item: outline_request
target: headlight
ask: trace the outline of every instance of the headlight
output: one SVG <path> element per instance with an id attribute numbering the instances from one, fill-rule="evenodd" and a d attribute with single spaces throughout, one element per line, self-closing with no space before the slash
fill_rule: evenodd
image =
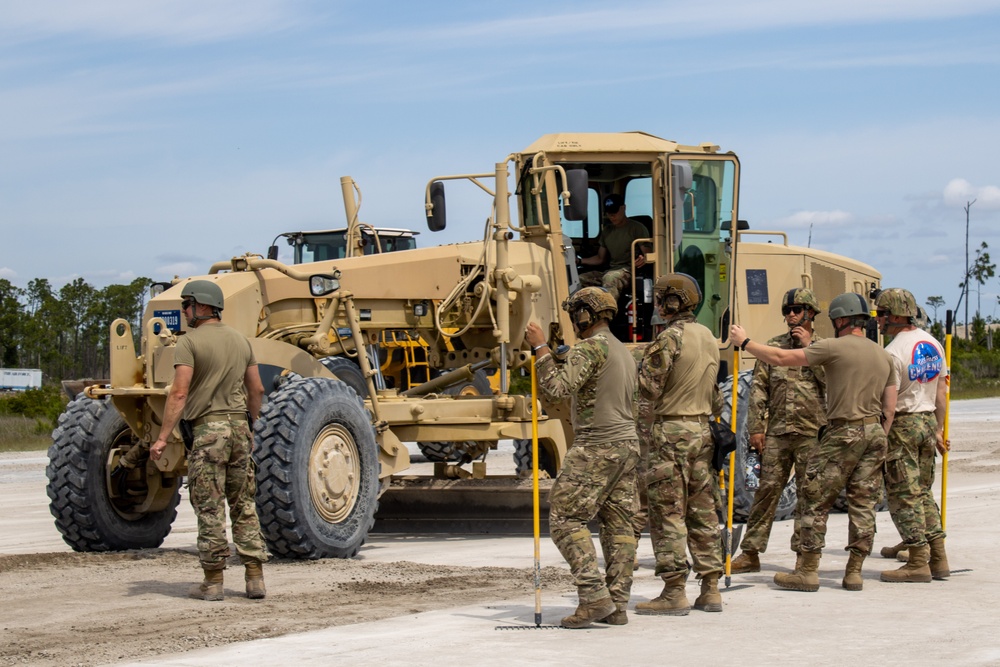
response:
<path id="1" fill-rule="evenodd" d="M 319 274 L 310 276 L 309 283 L 312 296 L 317 297 L 324 296 L 340 289 L 339 275 L 332 275 Z"/>

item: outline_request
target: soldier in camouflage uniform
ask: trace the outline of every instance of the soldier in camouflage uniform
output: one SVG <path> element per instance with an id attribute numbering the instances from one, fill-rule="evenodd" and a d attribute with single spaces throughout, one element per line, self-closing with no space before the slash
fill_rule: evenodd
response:
<path id="1" fill-rule="evenodd" d="M 765 552 L 778 504 L 794 465 L 798 497 L 802 497 L 802 484 L 805 479 L 808 457 L 816 450 L 818 429 L 826 424 L 825 375 L 822 368 L 773 366 L 757 360 L 750 389 L 747 427 L 751 445 L 762 457 L 760 485 L 755 494 L 747 522 L 747 532 L 741 543 L 742 552 L 731 564 L 731 573 L 760 572 L 759 553 Z M 800 349 L 822 339 L 813 332 L 812 323 L 821 309 L 812 291 L 804 288 L 793 288 L 784 294 L 781 310 L 790 331 L 768 340 L 767 345 L 785 349 Z M 792 551 L 799 552 L 798 518 L 792 540 Z"/>
<path id="2" fill-rule="evenodd" d="M 616 625 L 626 625 L 636 548 L 631 520 L 636 511 L 636 466 L 639 456 L 633 408 L 636 381 L 635 362 L 626 347 L 611 334 L 608 324 L 618 309 L 610 294 L 602 288 L 591 287 L 578 290 L 563 304 L 581 341 L 572 347 L 564 361 L 558 362 L 552 355 L 541 327 L 529 322 L 525 338 L 537 355 L 538 387 L 547 401 L 560 402 L 572 396 L 574 439 L 550 492 L 550 535 L 570 566 L 578 589 L 579 604 L 574 614 L 562 619 L 563 628 L 584 628 L 596 621 Z M 601 576 L 588 523 L 596 516 L 600 525 L 599 535 L 605 562 L 606 576 Z"/>
<path id="3" fill-rule="evenodd" d="M 944 543 L 946 536 L 940 521 L 940 512 L 933 495 L 935 455 L 947 451 L 943 430 L 947 396 L 946 383 L 940 379 L 948 373 L 944 351 L 938 341 L 915 325 L 914 321 L 920 314 L 912 294 L 905 289 L 891 288 L 882 291 L 876 298 L 876 311 L 883 335 L 893 337 L 886 349 L 893 361 L 897 375 L 898 401 L 888 440 L 888 451 L 884 474 L 890 512 L 903 542 L 888 550 L 893 557 L 901 549 L 907 549 L 907 563 L 899 569 L 882 572 L 880 580 L 890 582 L 929 582 L 933 579 L 946 579 L 950 573 Z"/>
<path id="4" fill-rule="evenodd" d="M 894 367 L 885 350 L 864 336 L 866 325 L 871 316 L 867 300 L 859 294 L 846 293 L 832 300 L 828 311 L 838 337 L 819 341 L 807 348 L 787 350 L 751 342 L 740 325 L 732 325 L 730 332 L 731 342 L 766 363 L 783 366 L 822 366 L 826 372 L 828 426 L 823 433 L 816 451 L 807 464 L 800 502 L 799 554 L 793 574 L 777 573 L 774 579 L 776 586 L 792 590 L 815 591 L 819 588 L 818 569 L 825 538 L 828 514 L 840 491 L 846 487 L 849 519 L 848 551 L 850 555 L 842 585 L 846 590 L 861 591 L 863 586 L 861 571 L 864 559 L 871 551 L 875 529 L 875 508 L 882 489 L 881 473 L 886 454 L 886 434 L 890 428 L 896 402 L 896 381 Z"/>
<path id="5" fill-rule="evenodd" d="M 719 363 L 717 342 L 712 332 L 695 320 L 694 311 L 701 299 L 701 292 L 696 282 L 688 275 L 679 273 L 660 276 L 653 287 L 660 314 L 667 320 L 667 327 L 646 350 L 639 371 L 639 387 L 644 398 L 651 402 L 654 415 L 646 479 L 650 528 L 656 560 L 656 574 L 664 580 L 663 592 L 652 600 L 635 605 L 638 614 L 687 615 L 692 607 L 685 594 L 685 583 L 690 569 L 686 553 L 689 549 L 694 570 L 701 582 L 701 593 L 693 605 L 697 609 L 712 612 L 722 612 L 722 602 L 717 583 L 724 567 L 716 505 L 717 478 L 712 467 L 714 447 L 708 421 L 721 408 L 716 381 Z"/>
<path id="6" fill-rule="evenodd" d="M 622 290 L 631 282 L 632 252 L 632 243 L 637 239 L 649 237 L 649 232 L 643 224 L 626 216 L 624 198 L 618 194 L 610 194 L 604 200 L 604 209 L 610 223 L 601 231 L 598 252 L 595 256 L 580 259 L 581 266 L 601 266 L 610 261 L 609 271 L 589 271 L 579 276 L 581 286 L 603 286 L 612 296 L 616 303 Z M 635 267 L 639 268 L 645 265 L 645 253 L 635 258 Z M 641 248 L 643 253 L 652 251 L 652 246 L 642 243 Z"/>
<path id="7" fill-rule="evenodd" d="M 226 536 L 225 513 L 228 501 L 234 542 L 245 569 L 246 592 L 249 598 L 258 599 L 266 597 L 261 564 L 269 558 L 261 532 L 255 504 L 255 478 L 252 458 L 253 434 L 247 419 L 257 419 L 261 406 L 263 388 L 249 340 L 220 321 L 224 304 L 221 289 L 212 281 L 196 280 L 188 283 L 182 290 L 182 312 L 186 312 L 189 331 L 177 341 L 174 357 L 175 374 L 167 399 L 163 421 L 158 438 L 149 451 L 154 462 L 160 458 L 171 434 L 182 417 L 193 425 L 193 443 L 187 458 L 190 496 L 198 524 L 197 544 L 205 581 L 191 590 L 190 597 L 206 600 L 223 600 L 223 574 L 230 551 Z"/>

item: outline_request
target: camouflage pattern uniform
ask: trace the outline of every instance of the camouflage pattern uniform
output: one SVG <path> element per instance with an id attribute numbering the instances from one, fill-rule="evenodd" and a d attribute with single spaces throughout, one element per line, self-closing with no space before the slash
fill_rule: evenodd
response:
<path id="1" fill-rule="evenodd" d="M 653 402 L 654 417 L 646 478 L 651 532 L 656 560 L 656 574 L 668 582 L 687 575 L 691 569 L 687 559 L 689 548 L 694 570 L 699 578 L 721 575 L 723 568 L 723 558 L 717 512 L 718 480 L 712 466 L 714 446 L 708 424 L 711 414 L 720 408 L 716 379 L 719 361 L 715 338 L 708 329 L 697 323 L 691 311 L 678 315 L 646 350 L 639 372 L 639 387 L 644 397 Z"/>
<path id="2" fill-rule="evenodd" d="M 795 471 L 798 497 L 803 498 L 802 483 L 805 478 L 808 458 L 817 449 L 819 428 L 826 424 L 825 375 L 822 368 L 773 366 L 757 360 L 749 393 L 748 434 L 766 434 L 761 470 L 760 485 L 756 491 L 747 522 L 747 532 L 741 543 L 741 550 L 765 553 L 779 501 L 793 467 Z M 767 340 L 767 345 L 784 349 L 801 348 L 800 343 L 788 332 Z M 791 546 L 793 551 L 799 552 L 799 520 L 797 511 Z M 812 341 L 819 341 L 820 337 L 813 334 Z"/>
<path id="3" fill-rule="evenodd" d="M 229 504 L 233 540 L 242 563 L 253 562 L 266 562 L 269 558 L 261 532 L 255 504 L 256 483 L 255 478 L 256 467 L 251 457 L 253 436 L 245 415 L 237 415 L 219 421 L 209 420 L 194 427 L 194 443 L 188 458 L 188 476 L 191 502 L 197 516 L 198 530 L 197 544 L 202 567 L 206 570 L 224 569 L 230 552 L 229 543 L 226 537 L 226 502 Z"/>
<path id="4" fill-rule="evenodd" d="M 871 551 L 875 532 L 875 507 L 882 493 L 881 472 L 886 454 L 886 435 L 878 416 L 863 418 L 861 424 L 832 419 L 819 442 L 818 448 L 807 464 L 805 482 L 802 486 L 804 505 L 800 513 L 800 551 L 819 553 L 824 547 L 829 512 L 840 493 L 846 486 L 849 521 L 848 543 L 845 549 L 866 557 Z"/>
<path id="5" fill-rule="evenodd" d="M 622 609 L 628 602 L 632 583 L 636 544 L 631 521 L 636 509 L 636 467 L 639 457 L 632 407 L 635 382 L 635 363 L 624 346 L 605 329 L 573 346 L 564 363 L 558 363 L 550 353 L 537 360 L 539 390 L 549 401 L 559 402 L 573 395 L 573 422 L 575 438 L 550 492 L 550 535 L 573 572 L 581 604 L 594 602 L 608 596 Z M 606 577 L 601 577 L 588 523 L 596 516 L 600 523 L 599 536 L 605 561 Z M 602 403 L 615 401 L 627 409 L 610 423 L 601 423 L 601 410 L 596 406 L 600 395 Z"/>
<path id="6" fill-rule="evenodd" d="M 649 521 L 647 492 L 644 481 L 648 470 L 650 445 L 652 441 L 652 426 L 654 418 L 654 405 L 653 401 L 643 396 L 637 385 L 635 395 L 636 430 L 639 442 L 639 451 L 640 455 L 637 467 L 637 509 L 633 517 L 634 533 L 637 543 L 643 531 L 647 529 Z M 628 346 L 638 367 L 649 344 L 643 343 L 638 345 Z"/>
<path id="7" fill-rule="evenodd" d="M 937 421 L 934 412 L 901 414 L 897 413 L 888 437 L 888 455 L 885 467 L 885 477 L 890 513 L 903 541 L 909 546 L 919 546 L 946 537 L 940 518 L 940 510 L 932 495 L 935 476 L 936 438 Z"/>

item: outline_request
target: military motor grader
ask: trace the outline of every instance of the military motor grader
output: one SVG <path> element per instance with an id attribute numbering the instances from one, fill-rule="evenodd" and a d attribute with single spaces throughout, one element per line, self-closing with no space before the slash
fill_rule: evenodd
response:
<path id="1" fill-rule="evenodd" d="M 788 246 L 784 233 L 751 231 L 738 215 L 740 164 L 736 156 L 711 144 L 683 145 L 640 132 L 548 135 L 497 163 L 492 171 L 437 177 L 427 183 L 424 207 L 431 232 L 447 226 L 445 184 L 462 179 L 485 191 L 490 206 L 481 241 L 289 265 L 251 253 L 214 264 L 203 278 L 217 283 L 226 297 L 222 320 L 245 334 L 252 344 L 269 395 L 255 428 L 258 508 L 268 546 L 277 557 L 353 557 L 372 528 L 380 502 L 393 497 L 411 512 L 396 528 L 418 527 L 425 511 L 460 512 L 467 523 L 516 511 L 524 502 L 509 499 L 516 480 L 491 475 L 484 459 L 471 466 L 437 464 L 430 485 L 407 486 L 408 442 L 496 443 L 505 439 L 529 441 L 533 408 L 538 410 L 539 455 L 554 474 L 572 440 L 572 425 L 566 405 L 532 406 L 530 397 L 509 393 L 509 378 L 529 366 L 532 357 L 523 337 L 528 320 L 540 321 L 554 347 L 576 341 L 562 302 L 578 285 L 577 255 L 594 251 L 602 222 L 598 204 L 609 192 L 624 194 L 628 215 L 648 225 L 651 251 L 623 298 L 615 331 L 630 344 L 652 339 L 652 281 L 661 274 L 679 270 L 694 276 L 705 295 L 696 317 L 716 334 L 722 363 L 720 381 L 732 375 L 729 323 L 740 320 L 759 341 L 782 331 L 779 298 L 790 286 L 810 286 L 823 306 L 844 290 L 867 294 L 881 279 L 872 267 L 830 253 Z M 113 484 L 108 473 L 126 451 L 156 440 L 172 378 L 174 343 L 188 331 L 180 316 L 181 289 L 190 277 L 151 297 L 144 315 L 138 351 L 127 320 L 112 322 L 110 384 L 89 387 L 62 414 L 49 451 L 48 491 L 58 530 L 76 551 L 158 547 L 171 528 L 186 466 L 184 444 L 175 432 L 162 458 L 136 466 L 123 485 Z M 378 348 L 387 332 L 411 332 L 427 343 L 428 362 L 438 376 L 404 390 L 379 383 Z M 448 387 L 470 380 L 483 366 L 499 369 L 501 389 L 489 397 L 448 393 Z M 350 178 L 341 179 L 348 224 L 358 219 Z M 348 369 L 356 369 L 365 391 L 352 389 Z M 818 321 L 820 334 L 833 335 L 825 318 Z"/>

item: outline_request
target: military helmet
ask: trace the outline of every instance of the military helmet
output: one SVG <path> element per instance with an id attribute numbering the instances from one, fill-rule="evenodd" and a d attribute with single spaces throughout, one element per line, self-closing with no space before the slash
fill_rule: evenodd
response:
<path id="1" fill-rule="evenodd" d="M 875 299 L 875 308 L 880 311 L 885 311 L 889 314 L 902 317 L 918 317 L 918 307 L 912 293 L 907 290 L 900 288 L 889 288 L 881 291 Z"/>
<path id="2" fill-rule="evenodd" d="M 604 317 L 608 319 L 613 319 L 617 312 L 617 305 L 613 296 L 607 290 L 602 287 L 591 286 L 580 289 L 568 297 L 564 302 L 562 306 L 565 311 L 572 313 L 584 308 L 589 309 L 594 318 Z"/>
<path id="3" fill-rule="evenodd" d="M 836 297 L 831 301 L 829 311 L 829 316 L 832 320 L 837 318 L 852 317 L 861 317 L 870 318 L 871 315 L 868 303 L 864 296 L 856 293 L 845 293 Z"/>
<path id="4" fill-rule="evenodd" d="M 181 294 L 182 298 L 189 297 L 195 300 L 197 303 L 210 306 L 219 310 L 223 310 L 224 306 L 224 299 L 222 291 L 216 283 L 205 280 L 193 280 L 186 284 L 182 290 Z"/>
<path id="5" fill-rule="evenodd" d="M 929 319 L 926 312 L 919 306 L 917 306 L 917 315 L 913 319 L 913 324 L 919 328 L 926 329 L 929 323 Z"/>
<path id="6" fill-rule="evenodd" d="M 821 312 L 818 301 L 812 291 L 806 288 L 795 288 L 788 290 L 784 295 L 781 303 L 783 315 L 785 313 L 785 309 L 790 306 L 795 305 L 800 305 L 805 306 L 813 310 L 817 314 Z"/>
<path id="7" fill-rule="evenodd" d="M 661 303 L 669 296 L 677 296 L 681 304 L 680 310 L 694 310 L 702 300 L 701 290 L 697 283 L 690 275 L 682 273 L 672 273 L 659 276 L 654 285 L 654 294 Z"/>

